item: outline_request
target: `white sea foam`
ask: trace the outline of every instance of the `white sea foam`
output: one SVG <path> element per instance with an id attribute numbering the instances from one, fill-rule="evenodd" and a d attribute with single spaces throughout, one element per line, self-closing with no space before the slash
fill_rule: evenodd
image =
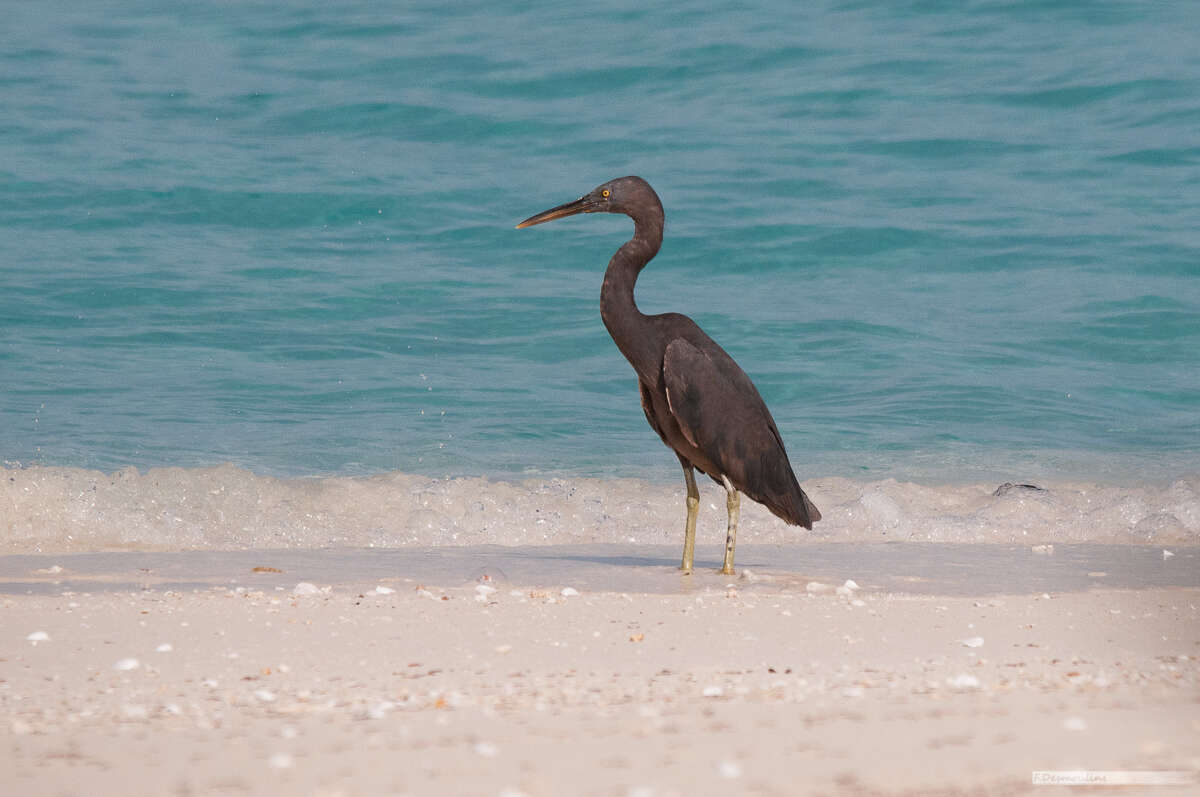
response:
<path id="1" fill-rule="evenodd" d="M 133 549 L 152 550 L 281 548 L 579 544 L 584 543 L 677 543 L 683 524 L 683 486 L 628 479 L 544 479 L 516 482 L 469 478 L 441 479 L 398 473 L 363 478 L 277 479 L 230 466 L 206 468 L 125 469 L 110 474 L 68 467 L 0 468 L 0 553 Z M 787 526 L 753 501 L 744 501 L 739 543 L 775 544 L 814 541 L 899 541 L 1020 543 L 1095 542 L 1200 545 L 1200 473 L 1165 485 L 1116 486 L 1073 483 L 1042 483 L 1039 490 L 1014 485 L 998 491 L 995 484 L 933 486 L 895 481 L 858 482 L 840 478 L 807 480 L 803 485 L 825 516 L 811 532 Z M 705 483 L 699 529 L 702 540 L 724 539 L 724 492 Z"/>

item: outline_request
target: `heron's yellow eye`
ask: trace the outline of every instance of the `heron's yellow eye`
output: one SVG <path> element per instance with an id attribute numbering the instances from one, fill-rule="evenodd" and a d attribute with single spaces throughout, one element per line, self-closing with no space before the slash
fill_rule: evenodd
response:
<path id="1" fill-rule="evenodd" d="M 605 189 L 600 193 L 602 193 L 602 197 L 607 198 L 610 196 L 610 190 L 606 189 Z"/>

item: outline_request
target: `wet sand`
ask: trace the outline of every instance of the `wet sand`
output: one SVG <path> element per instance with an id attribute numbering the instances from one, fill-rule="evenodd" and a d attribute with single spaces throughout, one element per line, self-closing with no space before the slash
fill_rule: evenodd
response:
<path id="1" fill-rule="evenodd" d="M 1196 548 L 1163 551 L 1149 546 L 1057 545 L 1052 554 L 1012 545 L 832 545 L 744 546 L 735 579 L 713 573 L 719 549 L 702 547 L 693 577 L 674 570 L 674 547 L 617 545 L 439 549 L 67 554 L 0 557 L 0 794 L 376 794 L 583 795 L 800 794 L 1068 794 L 1077 788 L 1032 785 L 1034 770 L 1200 771 L 1200 582 Z M 1200 786 L 1103 787 L 1106 794 L 1186 794 Z"/>
<path id="2" fill-rule="evenodd" d="M 695 573 L 685 575 L 678 569 L 680 546 L 606 543 L 520 546 L 414 546 L 397 549 L 354 548 L 70 553 L 0 556 L 0 593 L 52 594 L 70 590 L 156 589 L 171 590 L 234 586 L 274 589 L 305 581 L 336 583 L 348 589 L 372 587 L 381 580 L 449 587 L 471 585 L 482 579 L 540 588 L 564 584 L 595 592 L 686 593 L 725 586 L 731 579 L 717 573 L 724 550 L 718 545 L 697 545 Z M 787 545 L 740 544 L 737 549 L 738 580 L 768 591 L 804 590 L 811 581 L 840 583 L 849 578 L 869 592 L 974 596 L 1068 591 L 1104 587 L 1131 589 L 1179 586 L 1200 587 L 1200 547 L 1070 543 L 1023 545 L 894 542 L 890 543 L 810 543 Z"/>

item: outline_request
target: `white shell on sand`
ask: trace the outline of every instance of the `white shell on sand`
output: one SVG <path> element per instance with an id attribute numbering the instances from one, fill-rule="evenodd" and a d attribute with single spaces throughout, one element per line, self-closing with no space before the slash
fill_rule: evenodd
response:
<path id="1" fill-rule="evenodd" d="M 277 752 L 268 758 L 268 765 L 273 769 L 286 769 L 291 768 L 294 764 L 294 759 L 289 753 Z"/>
<path id="2" fill-rule="evenodd" d="M 975 676 L 968 673 L 961 673 L 947 679 L 947 684 L 953 688 L 962 690 L 975 689 L 980 688 L 980 680 Z"/>
<path id="3" fill-rule="evenodd" d="M 739 778 L 743 773 L 741 765 L 734 761 L 725 760 L 718 764 L 718 772 L 723 777 L 729 779 Z"/>

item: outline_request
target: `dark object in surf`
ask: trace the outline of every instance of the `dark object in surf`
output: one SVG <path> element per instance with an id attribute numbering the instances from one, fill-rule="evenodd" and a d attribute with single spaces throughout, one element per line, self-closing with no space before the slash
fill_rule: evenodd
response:
<path id="1" fill-rule="evenodd" d="M 1032 484 L 1022 483 L 1018 484 L 1016 483 L 1006 482 L 998 487 L 992 494 L 995 497 L 1001 497 L 1015 490 L 1037 492 L 1046 492 L 1045 488 Z"/>

